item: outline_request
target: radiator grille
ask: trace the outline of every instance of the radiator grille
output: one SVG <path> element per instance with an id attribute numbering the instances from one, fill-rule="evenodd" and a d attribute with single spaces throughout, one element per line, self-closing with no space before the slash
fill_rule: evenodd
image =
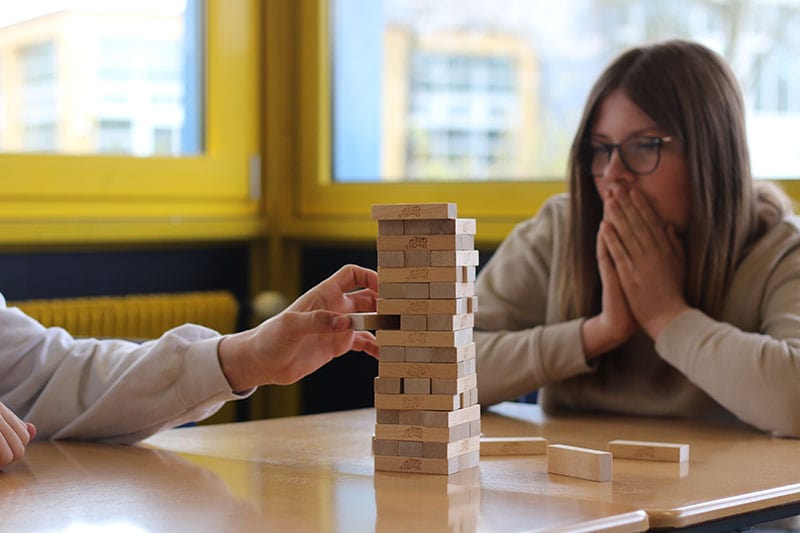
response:
<path id="1" fill-rule="evenodd" d="M 239 306 L 233 295 L 225 291 L 209 291 L 188 293 L 121 296 L 17 301 L 7 305 L 17 307 L 46 326 L 62 327 L 77 337 L 106 337 L 136 339 L 150 339 L 159 337 L 168 329 L 186 323 L 200 324 L 224 333 L 235 332 Z"/>

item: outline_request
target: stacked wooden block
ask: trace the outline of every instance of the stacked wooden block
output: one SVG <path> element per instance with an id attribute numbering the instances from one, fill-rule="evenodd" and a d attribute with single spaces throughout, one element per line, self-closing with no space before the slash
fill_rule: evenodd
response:
<path id="1" fill-rule="evenodd" d="M 388 204 L 372 206 L 372 219 L 378 221 L 377 251 L 378 257 L 379 297 L 377 304 L 377 318 L 384 318 L 376 332 L 380 353 L 379 373 L 375 380 L 375 404 L 377 415 L 374 446 L 376 470 L 449 474 L 476 466 L 479 460 L 480 410 L 478 402 L 474 344 L 472 336 L 477 298 L 473 295 L 478 253 L 474 248 L 475 219 L 457 219 L 455 203 L 431 204 Z M 399 318 L 392 327 L 391 317 Z"/>

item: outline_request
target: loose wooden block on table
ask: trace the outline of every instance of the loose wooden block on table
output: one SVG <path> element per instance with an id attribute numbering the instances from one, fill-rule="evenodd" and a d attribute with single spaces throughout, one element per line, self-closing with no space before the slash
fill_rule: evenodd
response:
<path id="1" fill-rule="evenodd" d="M 453 219 L 457 218 L 457 208 L 455 203 L 420 203 L 418 204 L 376 204 L 371 206 L 371 214 L 373 220 L 391 220 L 436 219 Z"/>
<path id="2" fill-rule="evenodd" d="M 643 441 L 621 440 L 613 440 L 608 443 L 608 451 L 611 452 L 614 458 L 618 458 L 644 460 L 670 462 L 683 462 L 689 460 L 689 444 Z"/>
<path id="3" fill-rule="evenodd" d="M 482 456 L 506 456 L 529 455 L 539 455 L 547 453 L 548 439 L 541 437 L 482 437 L 480 451 Z"/>
<path id="4" fill-rule="evenodd" d="M 351 320 L 351 328 L 355 330 L 368 330 L 389 329 L 398 328 L 400 325 L 400 317 L 395 315 L 379 314 L 375 312 L 367 312 L 363 313 L 348 313 Z"/>
<path id="5" fill-rule="evenodd" d="M 474 467 L 479 464 L 479 451 L 473 451 L 465 454 L 447 459 L 406 457 L 379 456 L 375 456 L 375 470 L 380 471 L 405 472 L 410 472 L 449 475 L 459 471 Z"/>
<path id="6" fill-rule="evenodd" d="M 547 452 L 548 472 L 593 481 L 608 481 L 612 480 L 613 464 L 613 458 L 610 452 L 565 445 L 548 445 Z"/>

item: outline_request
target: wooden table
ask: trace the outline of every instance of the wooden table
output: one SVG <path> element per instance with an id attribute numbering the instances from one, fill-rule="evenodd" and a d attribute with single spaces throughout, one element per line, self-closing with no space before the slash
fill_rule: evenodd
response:
<path id="1" fill-rule="evenodd" d="M 526 471 L 512 472 L 516 460 L 494 462 L 450 476 L 374 472 L 370 445 L 375 422 L 373 409 L 319 415 L 178 429 L 162 433 L 135 447 L 59 442 L 34 442 L 24 461 L 10 466 L 0 473 L 0 531 L 117 530 L 127 532 L 237 531 L 348 532 L 371 531 L 510 531 L 533 530 L 582 531 L 641 531 L 647 529 L 647 516 L 643 511 L 606 501 L 581 500 L 523 491 Z"/>
<path id="2" fill-rule="evenodd" d="M 0 530 L 28 531 L 73 529 L 137 531 L 443 531 L 595 530 L 640 531 L 649 527 L 674 527 L 714 524 L 724 527 L 729 516 L 759 521 L 769 512 L 800 504 L 800 441 L 771 438 L 742 427 L 677 421 L 593 416 L 548 418 L 534 405 L 502 404 L 483 416 L 483 431 L 488 436 L 542 435 L 555 442 L 603 449 L 608 440 L 621 439 L 684 442 L 691 444 L 691 460 L 685 465 L 615 459 L 613 482 L 600 483 L 547 474 L 545 457 L 482 458 L 480 467 L 450 476 L 374 472 L 370 450 L 375 411 L 368 409 L 300 417 L 178 429 L 164 432 L 135 447 L 76 443 L 38 442 L 31 446 L 25 461 L 0 470 Z"/>

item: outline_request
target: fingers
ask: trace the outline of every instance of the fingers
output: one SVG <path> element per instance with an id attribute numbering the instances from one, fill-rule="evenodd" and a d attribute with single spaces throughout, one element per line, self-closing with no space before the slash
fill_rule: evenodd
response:
<path id="1" fill-rule="evenodd" d="M 360 288 L 370 288 L 377 294 L 378 288 L 378 277 L 375 271 L 357 265 L 349 264 L 339 269 L 329 280 L 334 281 L 342 292 L 351 291 Z"/>
<path id="2" fill-rule="evenodd" d="M 619 192 L 610 191 L 606 212 L 607 218 L 613 225 L 629 253 L 636 257 L 645 254 L 654 247 L 659 248 L 665 240 L 663 229 L 663 224 L 658 215 L 643 195 L 637 190 L 623 190 Z"/>
<path id="3" fill-rule="evenodd" d="M 605 254 L 613 264 L 606 264 L 605 268 L 630 271 L 632 268 L 631 258 L 616 230 L 616 228 L 607 222 L 602 221 L 599 234 L 604 244 Z"/>
<path id="4" fill-rule="evenodd" d="M 29 426 L 34 427 L 31 425 L 27 425 L 22 421 L 4 405 L 0 403 L 0 467 L 1 467 L 23 458 L 25 454 L 25 448 L 35 434 L 35 427 L 32 436 Z"/>
<path id="5" fill-rule="evenodd" d="M 379 349 L 375 337 L 372 333 L 365 331 L 356 331 L 353 340 L 351 350 L 365 352 L 378 359 Z"/>
<path id="6" fill-rule="evenodd" d="M 371 289 L 362 289 L 362 290 L 349 293 L 346 296 L 352 306 L 347 312 L 371 312 L 376 310 L 377 293 Z"/>

